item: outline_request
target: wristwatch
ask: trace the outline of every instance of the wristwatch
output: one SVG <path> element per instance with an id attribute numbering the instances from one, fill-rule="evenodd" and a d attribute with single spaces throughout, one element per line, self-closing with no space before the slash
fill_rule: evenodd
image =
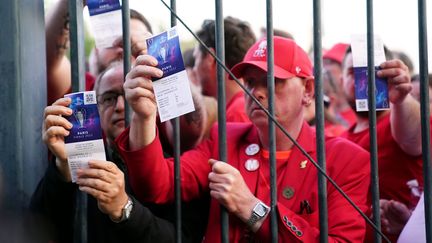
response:
<path id="1" fill-rule="evenodd" d="M 262 202 L 260 200 L 254 207 L 252 211 L 252 214 L 246 223 L 251 229 L 258 221 L 266 216 L 270 210 L 270 208 Z"/>
<path id="2" fill-rule="evenodd" d="M 119 223 L 127 220 L 128 219 L 129 219 L 131 212 L 133 208 L 133 202 L 129 197 L 128 200 L 124 207 L 123 206 L 121 218 L 119 220 L 115 220 L 111 218 L 112 221 L 116 223 Z"/>

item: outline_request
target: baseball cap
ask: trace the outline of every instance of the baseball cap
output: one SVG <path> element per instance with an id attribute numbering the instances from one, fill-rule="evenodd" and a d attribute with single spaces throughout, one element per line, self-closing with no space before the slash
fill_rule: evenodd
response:
<path id="1" fill-rule="evenodd" d="M 323 58 L 324 59 L 329 59 L 337 62 L 340 64 L 342 64 L 346 51 L 349 45 L 345 43 L 338 43 L 334 45 L 334 46 L 324 53 Z"/>
<path id="2" fill-rule="evenodd" d="M 293 40 L 281 37 L 275 36 L 274 39 L 274 75 L 276 78 L 285 79 L 291 78 L 296 76 L 303 78 L 313 76 L 312 65 L 306 52 L 300 47 Z M 236 77 L 242 77 L 245 69 L 250 66 L 255 66 L 267 72 L 267 39 L 262 39 L 257 42 L 249 49 L 244 58 L 243 61 L 235 65 L 231 70 Z"/>

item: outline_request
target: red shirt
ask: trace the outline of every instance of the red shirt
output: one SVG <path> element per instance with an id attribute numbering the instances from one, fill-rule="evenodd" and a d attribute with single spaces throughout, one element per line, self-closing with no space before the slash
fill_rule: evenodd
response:
<path id="1" fill-rule="evenodd" d="M 278 199 L 277 203 L 278 225 L 278 236 L 280 242 L 319 242 L 319 235 L 317 170 L 309 160 L 302 154 L 298 148 L 293 147 L 288 159 L 278 159 Z M 164 158 L 161 146 L 158 138 L 147 146 L 137 151 L 130 151 L 128 147 L 129 133 L 128 128 L 116 140 L 119 151 L 127 165 L 131 184 L 134 191 L 141 201 L 149 201 L 160 203 L 174 200 L 173 160 Z M 370 177 L 367 151 L 346 140 L 338 138 L 326 138 L 326 149 L 327 173 L 364 212 L 368 207 L 366 200 Z M 257 128 L 252 124 L 240 123 L 227 123 L 228 163 L 239 170 L 250 191 L 258 198 L 268 205 L 270 204 L 270 193 L 267 185 L 269 181 L 268 168 L 268 159 L 259 152 L 255 154 L 246 153 L 246 149 L 252 144 L 260 145 Z M 208 175 L 211 169 L 208 163 L 209 158 L 218 158 L 218 129 L 215 125 L 211 132 L 210 139 L 201 144 L 195 149 L 184 153 L 181 158 L 182 194 L 182 199 L 186 201 L 209 194 L 208 181 Z M 365 222 L 344 198 L 328 182 L 328 218 L 329 242 L 362 242 L 365 232 Z M 204 242 L 220 242 L 220 214 L 218 202 L 212 198 L 206 235 Z M 297 141 L 312 158 L 316 159 L 315 134 L 308 125 L 304 124 Z M 250 234 L 247 230 L 246 225 L 232 214 L 230 220 L 230 242 L 243 242 Z M 263 224 L 254 237 L 263 242 L 268 242 L 270 238 L 270 217 L 267 217 Z M 258 160 L 259 165 L 258 169 L 252 171 L 246 170 L 247 161 L 253 159 Z M 305 200 L 309 203 L 311 210 L 301 210 L 301 206 Z"/>
<path id="2" fill-rule="evenodd" d="M 418 198 L 411 194 L 411 189 L 407 186 L 407 182 L 414 179 L 418 181 L 419 185 L 423 186 L 422 165 L 422 161 L 421 156 L 412 156 L 404 152 L 399 146 L 392 136 L 391 132 L 390 113 L 377 119 L 376 129 L 377 133 L 378 163 L 379 184 L 380 198 L 385 199 L 392 199 L 403 203 L 410 208 L 416 205 Z M 356 123 L 348 131 L 341 136 L 352 141 L 370 152 L 370 143 L 369 128 L 359 133 L 353 133 Z M 368 227 L 367 237 L 365 242 L 373 242 L 373 229 Z M 388 235 L 392 241 L 396 241 L 399 235 Z M 371 200 L 371 196 L 369 193 L 369 200 Z"/>
<path id="3" fill-rule="evenodd" d="M 410 188 L 405 183 L 416 178 L 420 185 L 423 185 L 422 168 L 422 161 L 421 156 L 412 156 L 404 152 L 399 146 L 392 136 L 391 132 L 390 113 L 378 118 L 376 126 L 377 134 L 378 161 L 380 198 L 397 200 L 409 206 L 412 199 Z M 369 130 L 367 129 L 358 133 L 353 133 L 355 126 L 354 124 L 349 130 L 342 135 L 342 136 L 359 145 L 370 152 L 370 143 Z"/>
<path id="4" fill-rule="evenodd" d="M 226 105 L 226 121 L 229 122 L 250 122 L 249 118 L 246 113 L 245 108 L 245 103 L 244 92 L 242 91 L 234 95 L 231 99 Z"/>
<path id="5" fill-rule="evenodd" d="M 348 126 L 351 126 L 356 123 L 356 115 L 355 111 L 350 108 L 349 108 L 345 110 L 340 112 L 339 114 L 344 121 Z"/>

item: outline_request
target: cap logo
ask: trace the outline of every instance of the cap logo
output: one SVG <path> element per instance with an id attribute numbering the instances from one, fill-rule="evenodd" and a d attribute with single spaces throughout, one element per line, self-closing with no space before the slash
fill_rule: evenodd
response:
<path id="1" fill-rule="evenodd" d="M 296 66 L 295 70 L 297 75 L 298 74 L 301 72 L 301 68 L 298 66 Z"/>
<path id="2" fill-rule="evenodd" d="M 264 57 L 266 52 L 267 45 L 267 41 L 265 40 L 264 40 L 258 45 L 258 49 L 256 49 L 253 55 L 253 57 Z"/>

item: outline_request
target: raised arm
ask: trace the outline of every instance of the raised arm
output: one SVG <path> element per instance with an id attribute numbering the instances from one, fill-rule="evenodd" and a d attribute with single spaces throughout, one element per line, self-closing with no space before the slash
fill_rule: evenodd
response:
<path id="1" fill-rule="evenodd" d="M 45 29 L 46 33 L 46 53 L 47 75 L 48 99 L 48 104 L 52 103 L 59 98 L 60 98 L 70 90 L 71 86 L 71 70 L 70 63 L 66 56 L 66 53 L 69 47 L 69 25 L 68 0 L 60 0 L 55 3 L 46 16 L 46 25 Z"/>
<path id="2" fill-rule="evenodd" d="M 156 131 L 156 114 L 157 108 L 151 77 L 160 77 L 164 74 L 160 69 L 156 68 L 157 61 L 154 57 L 147 55 L 142 55 L 137 58 L 135 66 L 132 69 L 126 76 L 126 81 L 124 85 L 125 95 L 127 100 L 133 111 L 130 127 L 129 145 L 131 150 L 136 150 L 144 147 L 150 144 L 155 139 Z"/>
<path id="3" fill-rule="evenodd" d="M 379 77 L 388 78 L 389 99 L 391 103 L 391 112 L 390 116 L 391 122 L 391 129 L 392 135 L 396 142 L 398 143 L 402 150 L 411 155 L 416 156 L 421 154 L 421 136 L 420 113 L 420 105 L 410 94 L 412 87 L 408 68 L 404 63 L 399 60 L 390 60 L 379 65 L 383 69 L 377 72 Z"/>

